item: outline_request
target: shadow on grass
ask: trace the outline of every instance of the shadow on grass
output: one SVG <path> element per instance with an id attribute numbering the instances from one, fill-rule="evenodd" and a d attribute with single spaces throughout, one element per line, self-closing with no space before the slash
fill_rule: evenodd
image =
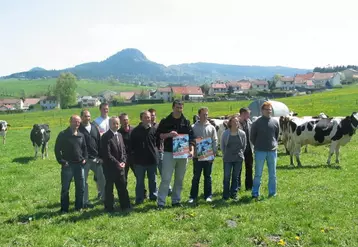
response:
<path id="1" fill-rule="evenodd" d="M 21 157 L 15 158 L 11 161 L 14 162 L 22 164 L 27 164 L 31 161 L 35 160 L 33 156 L 24 156 L 26 157 Z"/>
<path id="2" fill-rule="evenodd" d="M 289 165 L 281 166 L 277 166 L 276 169 L 289 170 L 307 169 L 317 169 L 321 168 L 330 169 L 338 169 L 336 170 L 342 169 L 342 167 L 338 165 L 330 165 L 325 164 L 321 165 L 309 165 L 295 166 Z"/>

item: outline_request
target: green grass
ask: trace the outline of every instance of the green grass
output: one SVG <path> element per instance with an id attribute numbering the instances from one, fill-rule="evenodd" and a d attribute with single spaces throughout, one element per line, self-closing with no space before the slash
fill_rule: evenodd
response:
<path id="1" fill-rule="evenodd" d="M 1 98 L 6 98 L 10 95 L 14 97 L 20 97 L 25 90 L 27 96 L 42 94 L 46 93 L 50 84 L 52 86 L 56 84 L 56 79 L 45 79 L 27 80 L 9 79 L 4 80 L 0 80 L 0 94 L 7 93 L 7 95 L 0 95 Z M 117 82 L 112 84 L 108 82 L 104 81 L 80 80 L 76 82 L 78 86 L 76 91 L 81 95 L 95 95 L 105 89 L 109 90 L 118 91 L 128 91 L 149 88 L 151 87 L 137 86 L 127 83 L 121 83 Z"/>
<path id="2" fill-rule="evenodd" d="M 236 203 L 230 201 L 226 203 L 221 201 L 222 185 L 222 161 L 219 156 L 215 161 L 213 172 L 213 183 L 214 201 L 210 206 L 202 198 L 196 207 L 185 204 L 185 208 L 168 208 L 163 211 L 156 211 L 154 202 L 146 202 L 129 214 L 116 213 L 111 215 L 103 212 L 103 206 L 99 204 L 93 209 L 80 213 L 72 211 L 64 216 L 59 215 L 60 167 L 55 160 L 53 152 L 54 142 L 59 131 L 67 126 L 67 120 L 70 114 L 77 113 L 78 109 L 44 112 L 24 114 L 0 115 L 0 119 L 5 119 L 12 124 L 6 146 L 0 145 L 0 186 L 1 190 L 0 203 L 0 246 L 279 246 L 278 240 L 285 240 L 285 246 L 356 246 L 358 242 L 358 204 L 358 197 L 356 156 L 358 149 L 358 139 L 355 135 L 351 142 L 341 149 L 341 163 L 339 167 L 335 166 L 329 167 L 325 165 L 328 150 L 327 146 L 317 147 L 310 147 L 307 154 L 303 153 L 301 157 L 304 168 L 289 168 L 289 157 L 283 154 L 283 149 L 280 145 L 277 171 L 278 187 L 278 197 L 267 199 L 267 167 L 264 171 L 262 189 L 263 200 L 258 202 L 251 201 L 249 192 L 243 191 L 239 193 L 240 201 Z M 358 91 L 358 87 L 350 87 L 320 94 L 293 98 L 281 99 L 291 108 L 303 115 L 313 115 L 323 111 L 329 115 L 347 115 L 358 108 L 355 102 Z M 48 121 L 52 129 L 50 144 L 50 160 L 32 160 L 33 150 L 29 139 L 30 127 L 35 123 Z M 206 103 L 212 116 L 222 115 L 235 112 L 242 106 L 247 106 L 249 102 L 222 102 L 218 103 Z M 148 108 L 148 104 L 136 106 L 111 108 L 111 114 L 117 114 L 123 111 L 128 112 L 134 124 L 138 123 L 138 117 L 140 110 Z M 184 202 L 188 199 L 191 185 L 192 171 L 192 162 L 189 162 L 181 198 Z M 158 114 L 161 118 L 170 112 L 170 104 L 154 105 L 158 110 Z M 185 104 L 185 113 L 189 118 L 201 104 Z M 90 197 L 95 203 L 96 189 L 90 172 Z M 130 196 L 133 202 L 135 181 L 130 172 L 129 185 Z M 74 192 L 73 183 L 70 195 L 73 210 Z M 237 227 L 228 227 L 228 221 L 234 221 Z M 93 117 L 99 114 L 98 109 L 92 109 Z M 203 191 L 201 180 L 199 195 Z M 63 119 L 61 127 L 59 119 Z M 169 198 L 166 203 L 170 205 Z"/>

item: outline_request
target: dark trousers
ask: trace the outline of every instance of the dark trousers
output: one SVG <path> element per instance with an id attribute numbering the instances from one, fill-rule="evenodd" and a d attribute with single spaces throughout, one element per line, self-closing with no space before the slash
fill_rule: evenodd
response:
<path id="1" fill-rule="evenodd" d="M 253 155 L 251 149 L 249 149 L 244 152 L 245 166 L 245 189 L 247 190 L 251 190 L 253 185 Z M 241 175 L 242 167 L 239 172 L 238 179 L 238 188 L 241 189 Z"/>
<path id="2" fill-rule="evenodd" d="M 199 162 L 197 158 L 193 158 L 193 174 L 191 190 L 190 194 L 190 198 L 195 199 L 198 197 L 199 184 L 201 175 L 203 170 L 204 180 L 204 195 L 205 199 L 209 197 L 212 197 L 212 176 L 211 178 L 212 170 L 212 166 L 213 162 L 211 161 L 200 161 Z"/>
<path id="3" fill-rule="evenodd" d="M 84 165 L 80 164 L 70 164 L 66 167 L 62 167 L 61 172 L 61 211 L 65 211 L 67 212 L 69 208 L 69 191 L 72 178 L 74 178 L 75 184 L 75 210 L 79 210 L 84 207 L 84 194 L 85 186 L 84 169 Z"/>
<path id="4" fill-rule="evenodd" d="M 106 168 L 104 168 L 104 172 L 106 181 L 105 188 L 105 196 L 104 205 L 106 210 L 111 211 L 113 210 L 114 198 L 113 190 L 115 185 L 117 191 L 120 204 L 120 206 L 123 210 L 130 207 L 130 202 L 127 188 L 127 184 L 125 176 L 125 170 L 124 168 L 119 170 L 114 168 L 109 170 L 106 166 Z"/>
<path id="5" fill-rule="evenodd" d="M 223 190 L 223 197 L 224 199 L 228 199 L 230 197 L 234 198 L 237 196 L 238 186 L 238 174 L 241 169 L 242 165 L 242 160 L 238 160 L 240 161 L 232 162 L 224 162 L 224 169 Z M 231 181 L 231 186 L 230 183 L 230 179 Z"/>
<path id="6" fill-rule="evenodd" d="M 149 197 L 152 201 L 157 199 L 157 192 L 156 175 L 157 165 L 140 165 L 136 164 L 135 166 L 136 174 L 136 203 L 141 203 L 143 202 L 145 198 L 144 197 L 143 192 L 145 189 L 145 181 L 144 183 L 145 177 L 145 175 L 147 172 L 149 191 Z"/>
<path id="7" fill-rule="evenodd" d="M 128 178 L 129 169 L 131 169 L 134 175 L 135 176 L 136 176 L 135 169 L 132 161 L 129 159 L 126 164 L 125 167 L 125 177 L 127 182 Z"/>

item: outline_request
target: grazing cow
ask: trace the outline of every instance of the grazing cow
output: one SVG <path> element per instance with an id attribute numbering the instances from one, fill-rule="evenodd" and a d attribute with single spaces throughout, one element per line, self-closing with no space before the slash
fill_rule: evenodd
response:
<path id="1" fill-rule="evenodd" d="M 34 124 L 32 129 L 31 131 L 30 138 L 33 145 L 35 149 L 35 153 L 34 157 L 37 158 L 38 150 L 38 148 L 42 146 L 42 151 L 41 149 L 42 155 L 42 159 L 44 159 L 45 154 L 48 159 L 48 142 L 50 138 L 50 132 L 49 125 L 47 124 Z"/>
<path id="2" fill-rule="evenodd" d="M 9 125 L 5 120 L 0 120 L 0 136 L 4 137 L 3 138 L 3 144 L 7 143 L 6 142 L 7 127 L 10 127 L 10 123 Z"/>
<path id="3" fill-rule="evenodd" d="M 288 137 L 287 147 L 290 153 L 290 164 L 293 165 L 293 155 L 296 156 L 297 165 L 301 166 L 300 158 L 299 157 L 302 145 L 310 144 L 315 146 L 327 144 L 330 144 L 329 157 L 328 155 L 327 164 L 330 165 L 333 153 L 336 153 L 336 163 L 339 164 L 339 153 L 340 147 L 345 145 L 350 141 L 358 126 L 358 113 L 354 111 L 351 115 L 344 118 L 330 118 L 314 119 L 307 121 L 296 119 L 288 119 L 290 118 L 283 119 L 283 131 L 288 133 L 287 137 Z"/>

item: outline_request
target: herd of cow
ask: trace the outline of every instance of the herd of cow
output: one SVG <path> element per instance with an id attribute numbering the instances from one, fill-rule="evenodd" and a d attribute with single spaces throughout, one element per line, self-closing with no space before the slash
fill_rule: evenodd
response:
<path id="1" fill-rule="evenodd" d="M 290 165 L 294 166 L 293 160 L 293 156 L 296 156 L 297 165 L 301 167 L 300 155 L 301 147 L 305 145 L 305 152 L 307 152 L 307 145 L 311 145 L 315 146 L 328 144 L 330 145 L 327 163 L 330 166 L 332 154 L 336 153 L 336 163 L 339 163 L 339 153 L 340 147 L 345 145 L 350 141 L 358 126 L 358 112 L 353 112 L 350 116 L 342 117 L 329 117 L 322 113 L 317 116 L 311 116 L 299 117 L 295 114 L 291 113 L 287 116 L 273 117 L 276 118 L 279 123 L 280 129 L 280 140 L 286 149 L 286 153 L 290 155 Z M 31 130 L 30 139 L 35 149 L 35 158 L 37 157 L 39 148 L 41 148 L 42 158 L 48 157 L 48 144 L 50 137 L 50 130 L 48 124 L 35 124 Z M 228 116 L 224 117 L 218 118 L 210 118 L 209 121 L 214 126 L 217 131 L 218 137 L 218 143 L 221 143 L 221 138 L 222 134 L 227 128 L 227 120 Z M 0 134 L 3 138 L 3 144 L 5 144 L 7 131 L 10 124 L 3 120 L 0 120 Z M 193 116 L 193 124 L 198 120 L 198 116 Z M 258 118 L 254 117 L 251 121 L 254 121 Z"/>

